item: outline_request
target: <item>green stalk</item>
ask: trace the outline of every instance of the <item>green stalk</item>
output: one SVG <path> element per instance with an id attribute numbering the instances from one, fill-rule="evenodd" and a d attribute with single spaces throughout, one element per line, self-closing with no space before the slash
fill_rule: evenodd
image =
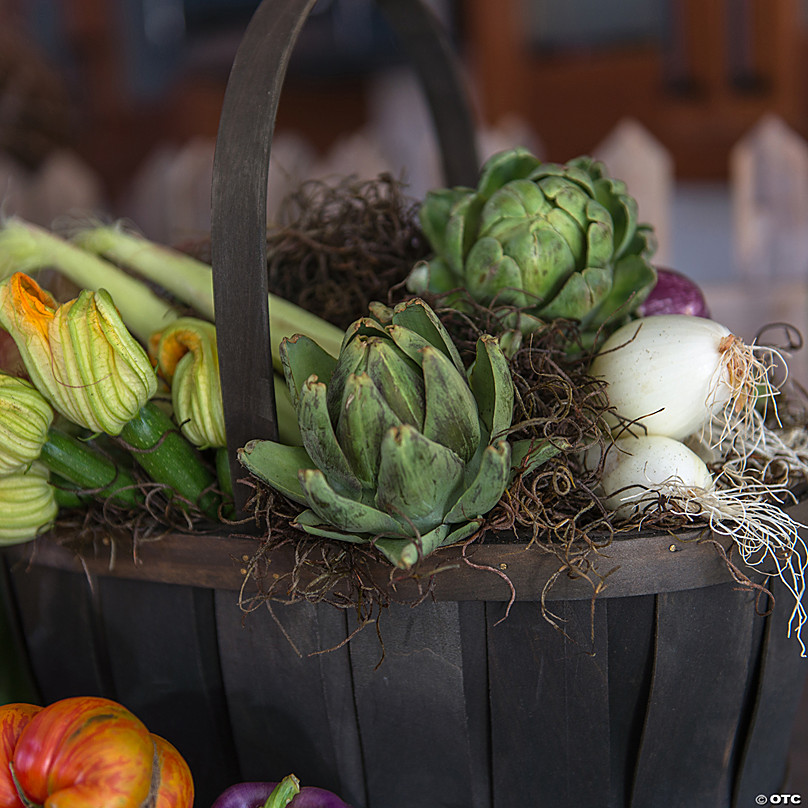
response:
<path id="1" fill-rule="evenodd" d="M 157 283 L 210 319 L 214 317 L 213 282 L 211 266 L 171 248 L 155 244 L 144 238 L 127 232 L 116 226 L 97 226 L 80 231 L 73 238 L 74 243 L 86 250 L 105 257 Z M 342 330 L 312 313 L 282 298 L 269 294 L 269 310 L 273 364 L 278 371 L 283 372 L 278 349 L 282 339 L 299 333 L 308 336 L 334 357 L 338 355 L 344 334 Z"/>
<path id="2" fill-rule="evenodd" d="M 130 449 L 136 462 L 145 470 L 152 480 L 169 486 L 176 494 L 196 505 L 202 513 L 214 521 L 218 521 L 218 511 L 221 500 L 220 496 L 214 489 L 216 480 L 195 449 L 180 433 L 173 421 L 154 402 L 148 401 L 138 413 L 121 431 L 120 436 Z"/>
<path id="3" fill-rule="evenodd" d="M 96 291 L 102 287 L 109 292 L 125 323 L 134 336 L 145 344 L 153 333 L 161 330 L 178 316 L 177 310 L 153 292 L 140 280 L 133 277 L 101 257 L 78 247 L 44 229 L 18 218 L 9 218 L 0 229 L 0 278 L 8 277 L 14 272 L 32 273 L 41 269 L 55 268 L 80 288 Z"/>
<path id="4" fill-rule="evenodd" d="M 283 780 L 278 783 L 264 804 L 263 808 L 286 808 L 295 796 L 300 793 L 300 786 L 298 778 L 293 775 L 287 775 Z"/>
<path id="5" fill-rule="evenodd" d="M 48 469 L 78 488 L 93 492 L 95 496 L 111 498 L 123 505 L 136 506 L 144 501 L 133 477 L 87 443 L 52 426 L 48 432 L 48 439 L 43 445 L 39 459 Z"/>

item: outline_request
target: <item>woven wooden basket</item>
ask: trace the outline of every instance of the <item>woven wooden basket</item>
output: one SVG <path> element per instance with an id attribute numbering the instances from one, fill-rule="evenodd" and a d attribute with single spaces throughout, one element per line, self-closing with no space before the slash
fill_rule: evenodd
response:
<path id="1" fill-rule="evenodd" d="M 278 604 L 244 615 L 237 598 L 257 542 L 249 537 L 173 535 L 135 548 L 121 536 L 79 559 L 52 536 L 2 553 L 4 585 L 44 701 L 91 692 L 117 699 L 178 746 L 195 772 L 198 806 L 209 805 L 220 791 L 237 780 L 275 780 L 292 771 L 305 783 L 336 791 L 357 808 L 452 808 L 744 806 L 783 788 L 789 738 L 807 667 L 795 640 L 787 638 L 788 597 L 779 597 L 771 615 L 757 615 L 754 593 L 739 589 L 713 545 L 687 535 L 646 535 L 615 542 L 601 553 L 600 571 L 614 570 L 596 599 L 588 582 L 561 577 L 551 589 L 547 605 L 564 633 L 545 620 L 539 600 L 558 564 L 515 535 L 508 544 L 487 543 L 473 550 L 474 569 L 453 548 L 438 551 L 425 571 L 439 568 L 432 597 L 413 608 L 405 601 L 418 599 L 415 581 L 401 582 L 381 621 L 381 641 L 372 627 L 345 641 L 356 629 L 355 612 L 323 603 Z M 212 248 L 218 337 L 229 447 L 274 433 L 265 249 L 266 182 L 275 115 L 289 55 L 315 0 L 265 0 L 253 18 L 233 65 L 217 143 L 212 199 Z M 380 0 L 421 77 L 434 117 L 448 184 L 474 184 L 478 168 L 472 118 L 449 42 L 421 0 Z M 277 580 L 290 570 L 294 559 L 281 550 L 268 558 L 263 574 Z M 509 606 L 512 590 L 495 571 L 504 571 L 516 588 L 516 601 Z M 374 573 L 382 583 L 388 572 L 380 566 Z"/>

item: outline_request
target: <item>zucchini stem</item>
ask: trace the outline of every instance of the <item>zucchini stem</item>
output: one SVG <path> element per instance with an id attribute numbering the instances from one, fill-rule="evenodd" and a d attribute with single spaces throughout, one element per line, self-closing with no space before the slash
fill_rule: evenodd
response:
<path id="1" fill-rule="evenodd" d="M 74 244 L 127 268 L 160 285 L 185 303 L 193 307 L 204 316 L 214 320 L 214 304 L 212 271 L 209 265 L 177 250 L 151 242 L 147 239 L 126 231 L 120 226 L 96 226 L 79 231 L 72 238 Z M 282 298 L 268 294 L 273 366 L 282 374 L 279 350 L 281 340 L 301 332 L 315 341 L 333 357 L 338 355 L 344 334 L 343 330 L 324 320 L 313 313 Z"/>

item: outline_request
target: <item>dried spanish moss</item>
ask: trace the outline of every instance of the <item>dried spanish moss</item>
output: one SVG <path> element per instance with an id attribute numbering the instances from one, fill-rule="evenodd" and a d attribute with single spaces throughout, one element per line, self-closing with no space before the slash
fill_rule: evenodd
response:
<path id="1" fill-rule="evenodd" d="M 425 256 L 428 248 L 417 221 L 417 203 L 405 196 L 402 183 L 385 173 L 374 179 L 364 181 L 351 176 L 332 183 L 321 180 L 308 180 L 284 200 L 280 210 L 278 223 L 268 231 L 268 282 L 273 292 L 315 313 L 342 328 L 347 328 L 357 317 L 366 315 L 370 301 L 378 300 L 389 303 L 415 263 Z"/>

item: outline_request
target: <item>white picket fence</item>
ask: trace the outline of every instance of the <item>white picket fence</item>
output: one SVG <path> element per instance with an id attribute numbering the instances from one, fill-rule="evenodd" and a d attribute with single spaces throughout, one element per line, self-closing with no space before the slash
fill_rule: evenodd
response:
<path id="1" fill-rule="evenodd" d="M 656 263 L 685 272 L 702 286 L 713 316 L 748 341 L 770 323 L 787 323 L 808 337 L 808 143 L 776 117 L 767 115 L 733 147 L 727 184 L 677 183 L 673 161 L 663 146 L 635 120 L 623 120 L 602 142 L 594 144 L 590 153 L 605 163 L 610 173 L 624 180 L 639 203 L 640 218 L 654 225 L 658 242 Z M 34 176 L 0 156 L 0 212 L 4 215 L 17 213 L 45 226 L 64 213 L 98 212 L 130 219 L 147 237 L 168 244 L 207 234 L 210 224 L 210 189 L 214 144 L 211 139 L 196 138 L 181 146 L 162 146 L 145 161 L 128 194 L 110 211 L 97 178 L 73 154 L 58 153 Z M 378 86 L 370 103 L 372 124 L 339 141 L 327 155 L 318 155 L 303 137 L 279 132 L 273 144 L 268 191 L 268 219 L 275 215 L 281 198 L 303 178 L 353 174 L 370 178 L 385 170 L 406 180 L 409 193 L 416 198 L 441 183 L 438 155 L 427 111 L 420 95 L 407 79 L 394 75 Z M 542 155 L 541 140 L 517 119 L 478 134 L 481 157 L 521 143 Z M 808 385 L 808 349 L 793 353 L 789 361 L 791 372 Z M 777 341 L 785 332 L 768 329 L 767 336 Z"/>

